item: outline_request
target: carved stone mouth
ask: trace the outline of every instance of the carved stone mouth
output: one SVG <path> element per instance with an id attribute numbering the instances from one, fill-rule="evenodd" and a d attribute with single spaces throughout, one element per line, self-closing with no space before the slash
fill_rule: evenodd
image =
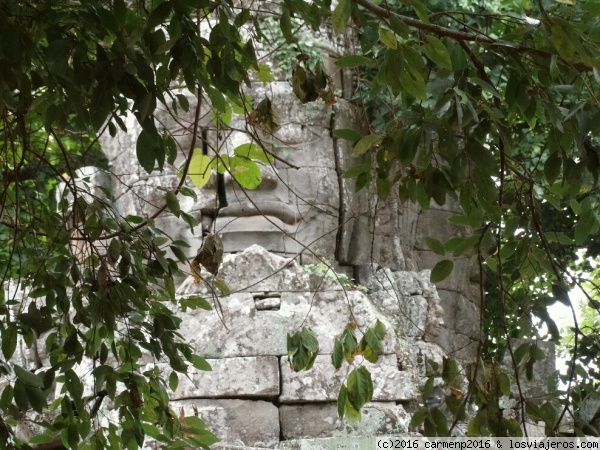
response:
<path id="1" fill-rule="evenodd" d="M 226 252 L 236 253 L 256 244 L 272 252 L 288 254 L 296 254 L 301 251 L 302 246 L 296 239 L 300 221 L 294 224 L 284 223 L 281 219 L 270 214 L 265 214 L 264 209 L 259 213 L 253 208 L 244 210 L 249 214 L 244 217 L 237 213 L 227 216 L 219 214 L 216 220 L 215 229 L 221 234 Z M 229 214 L 240 210 L 240 208 L 233 208 L 229 210 Z"/>
<path id="2" fill-rule="evenodd" d="M 239 203 L 231 204 L 223 208 L 219 212 L 219 217 L 238 217 L 261 216 L 269 216 L 276 217 L 284 223 L 289 225 L 293 225 L 301 220 L 300 212 L 281 202 L 269 201 L 262 201 L 264 202 L 246 203 Z"/>

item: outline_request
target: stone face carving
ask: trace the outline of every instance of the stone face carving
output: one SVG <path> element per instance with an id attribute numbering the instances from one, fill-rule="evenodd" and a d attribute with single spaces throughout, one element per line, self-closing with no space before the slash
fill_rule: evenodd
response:
<path id="1" fill-rule="evenodd" d="M 211 274 L 204 273 L 205 282 L 195 284 L 191 276 L 181 283 L 179 296 L 200 295 L 215 303 L 215 311 L 197 310 L 182 312 L 181 334 L 211 363 L 213 372 L 190 372 L 171 395 L 174 407 L 198 412 L 227 446 L 285 447 L 289 440 L 407 432 L 408 414 L 404 407 L 421 401 L 419 389 L 424 380 L 426 359 L 440 362 L 449 352 L 465 361 L 473 357 L 478 331 L 479 291 L 471 277 L 469 261 L 466 257 L 456 258 L 454 274 L 436 288 L 429 283 L 429 271 L 439 258 L 426 248 L 425 237 L 432 236 L 442 241 L 465 232 L 445 220 L 457 212 L 451 204 L 424 211 L 413 205 L 402 205 L 395 194 L 382 203 L 370 192 L 355 193 L 353 182 L 340 176 L 357 162 L 351 158 L 351 143 L 335 138 L 333 130 L 343 128 L 361 129 L 365 122 L 361 108 L 341 97 L 331 109 L 320 102 L 302 105 L 294 96 L 287 80 L 263 86 L 257 83 L 248 91 L 257 102 L 268 96 L 279 115 L 281 128 L 270 137 L 257 130 L 246 131 L 246 117 L 235 117 L 227 134 L 213 125 L 208 108 L 202 108 L 196 145 L 206 155 L 231 154 L 237 145 L 256 141 L 278 157 L 271 165 L 260 164 L 262 183 L 254 190 L 243 190 L 228 173 L 220 181 L 215 174 L 203 189 L 196 189 L 197 201 L 179 195 L 181 210 L 195 217 L 201 225 L 221 234 L 227 255 L 217 276 L 224 279 L 234 294 L 224 297 L 216 297 Z M 195 97 L 183 90 L 191 105 L 189 113 L 175 113 L 164 107 L 156 112 L 157 126 L 173 134 L 179 149 L 175 163 L 149 175 L 136 163 L 136 140 L 141 130 L 132 117 L 125 122 L 128 131 L 98 138 L 109 161 L 110 177 L 102 179 L 102 186 L 110 187 L 112 205 L 120 215 L 153 216 L 164 204 L 164 190 L 173 190 L 178 184 L 177 169 L 191 150 Z M 384 352 L 376 366 L 357 358 L 355 364 L 366 364 L 373 375 L 375 391 L 372 403 L 365 408 L 365 422 L 351 427 L 338 420 L 335 403 L 338 389 L 351 369 L 346 365 L 336 373 L 330 361 L 334 337 L 351 321 L 362 331 L 379 319 L 388 328 Z M 319 339 L 320 349 L 314 367 L 306 373 L 293 373 L 287 360 L 286 334 L 310 325 Z M 181 220 L 164 213 L 155 219 L 155 225 L 170 237 L 190 243 L 189 258 L 201 244 L 200 224 L 193 231 Z M 335 78 L 339 90 L 350 94 L 350 78 L 341 72 Z M 332 74 L 337 48 L 323 47 Z M 360 291 L 348 281 L 353 276 L 366 288 Z"/>

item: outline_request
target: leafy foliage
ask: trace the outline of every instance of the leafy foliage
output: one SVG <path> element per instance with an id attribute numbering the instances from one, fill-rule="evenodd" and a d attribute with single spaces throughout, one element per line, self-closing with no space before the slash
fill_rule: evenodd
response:
<path id="1" fill-rule="evenodd" d="M 598 37 L 593 24 L 598 12 L 592 3 L 578 2 L 569 5 L 553 2 L 516 5 L 500 2 L 484 11 L 474 4 L 459 12 L 449 12 L 444 1 L 430 7 L 419 2 L 383 8 L 362 0 L 357 0 L 349 13 L 338 5 L 341 20 L 354 20 L 361 49 L 345 64 L 354 68 L 364 82 L 361 95 L 373 117 L 370 134 L 358 136 L 349 130 L 337 130 L 337 136 L 353 142 L 355 156 L 362 159 L 343 176 L 356 179 L 357 191 L 371 185 L 384 200 L 395 187 L 401 199 L 428 208 L 432 201 L 440 205 L 452 200 L 463 210 L 450 221 L 474 229 L 471 237 L 454 237 L 443 243 L 431 238 L 427 242 L 432 251 L 443 256 L 472 255 L 486 279 L 483 324 L 486 336 L 483 348 L 487 361 L 471 373 L 488 378 L 489 367 L 497 367 L 507 354 L 515 377 L 535 378 L 535 365 L 546 356 L 544 350 L 533 343 L 511 350 L 511 338 L 546 339 L 557 343 L 561 335 L 548 309 L 555 302 L 571 304 L 569 291 L 583 283 L 574 273 L 577 252 L 595 240 L 598 232 L 597 201 L 598 160 L 597 153 Z M 500 394 L 472 377 L 470 391 L 458 402 L 453 394 L 442 399 L 457 421 L 465 419 L 458 406 L 474 401 L 480 408 L 469 424 L 470 434 L 515 435 L 520 426 L 498 415 Z M 518 413 L 520 419 L 545 420 L 547 434 L 558 433 L 559 418 L 580 403 L 574 372 L 582 355 L 575 348 L 565 382 L 570 383 L 567 390 L 548 389 L 554 404 L 520 398 L 527 406 Z M 453 428 L 435 408 L 422 411 L 414 419 L 430 435 L 445 435 Z M 445 259 L 433 267 L 431 280 L 438 283 L 451 273 L 452 259 Z M 522 15 L 520 19 L 503 14 L 507 8 Z M 583 338 L 589 334 L 576 326 L 576 334 Z M 455 387 L 443 380 L 452 393 Z"/>
<path id="2" fill-rule="evenodd" d="M 384 351 L 383 341 L 386 331 L 384 324 L 377 320 L 374 326 L 367 329 L 359 343 L 354 334 L 357 325 L 349 323 L 339 337 L 335 338 L 333 352 L 331 356 L 332 363 L 336 370 L 340 369 L 344 361 L 351 365 L 356 357 L 360 355 L 369 362 L 376 363 L 380 354 Z M 341 386 L 338 398 L 338 414 L 342 420 L 345 416 L 351 423 L 361 418 L 360 411 L 364 404 L 371 400 L 373 395 L 373 384 L 369 370 L 364 366 L 359 366 L 351 371 L 347 379 L 346 384 Z"/>
<path id="3" fill-rule="evenodd" d="M 316 32 L 324 23 L 354 39 L 356 52 L 338 60 L 337 67 L 353 71 L 358 84 L 355 94 L 372 119 L 368 133 L 347 129 L 334 130 L 334 136 L 351 141 L 357 164 L 342 176 L 355 180 L 356 191 L 372 187 L 383 200 L 394 194 L 423 208 L 452 201 L 462 209 L 451 221 L 474 230 L 471 236 L 427 243 L 436 254 L 449 256 L 432 269 L 431 281 L 441 281 L 452 271 L 452 256 L 472 255 L 486 281 L 482 318 L 486 337 L 478 363 L 464 373 L 470 389 L 459 387 L 458 366 L 446 360 L 439 375 L 452 393 L 442 399 L 455 420 L 450 425 L 439 407 L 419 411 L 412 420 L 429 435 L 448 435 L 470 400 L 480 408 L 468 425 L 469 434 L 517 435 L 526 418 L 545 421 L 547 434 L 558 434 L 560 420 L 596 388 L 595 368 L 583 368 L 597 359 L 597 282 L 583 273 L 595 269 L 575 256 L 587 247 L 589 256 L 598 256 L 598 218 L 600 40 L 597 25 L 600 9 L 593 1 L 488 2 L 486 9 L 466 0 L 457 12 L 454 2 L 390 2 L 383 7 L 368 0 L 315 1 L 293 0 L 280 3 L 279 37 L 261 27 L 263 8 L 211 0 L 102 1 L 4 2 L 0 4 L 0 183 L 0 255 L 2 280 L 24 289 L 26 302 L 0 297 L 1 351 L 8 361 L 21 338 L 30 347 L 42 339 L 52 366 L 32 372 L 13 363 L 14 376 L 0 395 L 0 443 L 24 447 L 8 426 L 31 409 L 38 413 L 52 411 L 44 434 L 35 437 L 31 445 L 58 439 L 68 448 L 137 448 L 148 436 L 174 449 L 184 445 L 206 447 L 216 441 L 198 417 L 180 417 L 168 407 L 167 383 L 156 368 L 142 369 L 142 348 L 157 361 L 167 359 L 174 372 L 184 373 L 190 363 L 201 371 L 209 368 L 178 335 L 179 320 L 172 311 L 179 268 L 167 249 L 182 263 L 184 242 L 171 242 L 149 217 L 119 217 L 99 195 L 90 192 L 76 170 L 84 165 L 104 165 L 94 139 L 100 133 L 127 129 L 125 117 L 132 114 L 142 129 L 135 146 L 139 163 L 148 174 L 175 163 L 179 152 L 172 135 L 158 133 L 154 113 L 159 104 L 176 112 L 189 110 L 189 101 L 175 86 L 185 85 L 199 100 L 192 134 L 197 135 L 200 106 L 208 103 L 215 126 L 225 130 L 234 114 L 245 116 L 255 132 L 272 133 L 280 124 L 267 97 L 253 107 L 241 88 L 254 77 L 267 84 L 273 73 L 258 59 L 255 48 L 286 40 L 280 52 L 296 51 L 297 61 L 289 64 L 292 88 L 302 102 L 336 101 L 323 65 L 297 36 L 300 29 Z M 547 308 L 556 302 L 571 304 L 570 290 L 584 287 L 592 315 L 580 326 L 574 323 L 572 354 L 565 390 L 549 389 L 550 400 L 542 403 L 523 398 L 519 422 L 503 418 L 497 402 L 507 391 L 506 375 L 497 366 L 508 353 L 515 376 L 535 377 L 535 364 L 545 356 L 539 346 L 529 343 L 512 350 L 512 338 L 546 339 L 556 343 L 562 337 Z M 254 189 L 261 182 L 259 164 L 270 163 L 272 156 L 252 140 L 228 155 L 211 156 L 186 148 L 179 186 L 164 193 L 164 207 L 193 228 L 197 221 L 180 209 L 178 195 L 194 195 L 184 184 L 188 178 L 199 187 L 208 182 L 211 171 L 230 174 L 243 188 Z M 358 341 L 350 326 L 336 339 L 333 362 L 336 368 L 359 355 L 376 362 L 385 329 L 376 324 Z M 338 397 L 338 413 L 352 420 L 372 394 L 372 382 L 366 367 L 353 370 Z M 288 351 L 294 371 L 310 368 L 319 350 L 311 330 L 304 329 L 288 337 Z M 97 411 L 105 396 L 114 403 L 120 425 L 97 426 Z M 91 361 L 94 392 L 84 393 L 78 370 L 84 360 Z M 206 299 L 186 299 L 181 308 L 207 308 Z M 56 202 L 48 200 L 59 181 L 66 186 Z M 56 384 L 64 386 L 54 399 L 50 394 Z M 177 374 L 168 383 L 176 387 Z"/>
<path id="4" fill-rule="evenodd" d="M 317 339 L 313 331 L 309 328 L 303 328 L 302 330 L 297 332 L 292 335 L 288 334 L 287 339 L 288 360 L 290 364 L 290 368 L 295 371 L 310 370 L 314 363 L 318 354 L 319 346 Z"/>

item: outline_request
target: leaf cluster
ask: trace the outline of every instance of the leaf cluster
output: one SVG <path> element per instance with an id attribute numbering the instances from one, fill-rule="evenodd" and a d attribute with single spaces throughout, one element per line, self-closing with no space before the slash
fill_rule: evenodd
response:
<path id="1" fill-rule="evenodd" d="M 562 336 L 548 308 L 556 302 L 571 304 L 568 291 L 582 284 L 572 275 L 579 251 L 593 246 L 598 234 L 597 195 L 599 169 L 597 149 L 600 39 L 594 25 L 599 11 L 591 2 L 523 5 L 522 13 L 537 20 L 504 15 L 513 6 L 501 1 L 483 7 L 468 4 L 459 12 L 417 1 L 403 3 L 385 10 L 365 0 L 340 2 L 332 14 L 333 27 L 340 32 L 351 19 L 356 26 L 359 46 L 355 54 L 338 60 L 338 66 L 354 70 L 362 82 L 357 93 L 372 118 L 369 134 L 347 129 L 334 130 L 334 136 L 351 142 L 356 164 L 342 176 L 355 180 L 356 190 L 369 189 L 384 200 L 394 194 L 427 210 L 433 202 L 443 206 L 450 201 L 462 211 L 448 220 L 473 232 L 468 237 L 453 237 L 444 243 L 432 238 L 426 240 L 431 251 L 445 258 L 432 268 L 431 282 L 440 282 L 450 274 L 456 257 L 470 257 L 480 271 L 484 286 L 482 325 L 486 336 L 482 349 L 491 364 L 501 360 L 511 338 L 543 339 L 558 342 Z M 580 404 L 576 397 L 554 390 L 552 394 L 565 411 Z M 515 376 L 534 375 L 532 367 L 541 355 L 521 360 Z M 486 428 L 491 433 L 508 432 L 505 426 Z M 557 424 L 547 419 L 548 433 L 555 432 Z M 574 368 L 583 354 L 575 352 L 572 356 Z M 474 425 L 473 434 L 484 428 Z M 522 419 L 530 412 L 523 410 Z"/>
<path id="2" fill-rule="evenodd" d="M 68 3 L 50 0 L 43 2 L 3 2 L 0 6 L 0 241 L 2 281 L 18 280 L 27 293 L 24 303 L 3 293 L 0 303 L 1 350 L 7 360 L 17 351 L 19 338 L 28 346 L 44 345 L 50 364 L 32 370 L 12 364 L 15 376 L 0 394 L 1 415 L 18 419 L 29 410 L 54 413 L 38 443 L 59 436 L 65 447 L 136 448 L 149 436 L 171 447 L 209 445 L 215 440 L 197 418 L 180 418 L 168 407 L 167 381 L 154 369 L 142 369 L 142 350 L 181 373 L 191 366 L 209 369 L 178 334 L 179 320 L 171 309 L 186 243 L 170 240 L 149 217 L 118 217 L 106 195 L 91 192 L 78 181 L 76 169 L 98 158 L 96 134 L 128 131 L 126 117 L 133 117 L 142 130 L 136 142 L 137 161 L 149 173 L 162 170 L 182 155 L 174 138 L 159 128 L 154 113 L 159 106 L 175 114 L 192 112 L 183 85 L 198 98 L 192 135 L 197 135 L 201 105 L 208 103 L 216 129 L 229 128 L 233 114 L 243 115 L 255 128 L 272 134 L 280 125 L 268 98 L 253 107 L 243 91 L 254 73 L 265 84 L 271 80 L 270 70 L 258 61 L 255 43 L 270 41 L 261 24 L 265 10 L 227 1 L 202 0 L 137 2 L 93 0 Z M 600 227 L 598 218 L 600 39 L 597 26 L 600 10 L 594 1 L 517 3 L 501 0 L 482 5 L 464 1 L 459 12 L 446 0 L 430 4 L 416 0 L 392 3 L 384 8 L 367 0 L 316 1 L 290 0 L 279 5 L 279 29 L 292 55 L 301 57 L 290 82 L 299 99 L 308 102 L 320 97 L 331 105 L 334 99 L 322 63 L 305 59 L 307 45 L 297 38 L 295 24 L 314 33 L 330 22 L 334 32 L 354 34 L 356 52 L 338 60 L 337 66 L 356 75 L 356 101 L 364 106 L 371 119 L 369 131 L 336 129 L 333 136 L 351 143 L 356 164 L 342 176 L 354 180 L 356 190 L 371 189 L 383 200 L 394 197 L 417 204 L 423 209 L 451 202 L 461 210 L 449 221 L 470 228 L 471 236 L 426 241 L 432 251 L 445 258 L 432 269 L 431 281 L 439 282 L 450 274 L 456 257 L 471 257 L 485 279 L 482 322 L 486 336 L 481 360 L 466 379 L 471 386 L 466 393 L 458 383 L 457 366 L 446 360 L 440 376 L 453 393 L 442 400 L 456 419 L 462 420 L 463 397 L 478 404 L 478 413 L 469 423 L 469 434 L 518 434 L 518 424 L 499 418 L 498 396 L 507 395 L 506 379 L 495 367 L 512 338 L 561 339 L 548 307 L 556 302 L 570 303 L 569 290 L 585 284 L 572 270 L 577 252 L 596 244 Z M 187 177 L 199 188 L 208 182 L 211 171 L 232 176 L 243 188 L 255 189 L 261 181 L 259 163 L 272 164 L 272 156 L 252 140 L 226 155 L 209 156 L 189 148 L 176 189 L 164 189 L 164 207 L 193 229 L 197 220 L 180 208 L 179 195 L 196 196 L 185 184 Z M 597 359 L 597 345 L 585 328 L 575 326 L 575 334 L 585 345 L 574 348 L 567 392 L 551 390 L 555 402 L 528 403 L 521 416 L 544 420 L 549 434 L 558 431 L 558 417 L 579 406 L 594 384 L 582 363 Z M 378 323 L 358 341 L 348 327 L 334 342 L 335 367 L 360 355 L 375 362 L 386 330 Z M 339 414 L 354 419 L 372 395 L 373 385 L 367 368 L 356 367 L 339 393 Z M 307 328 L 288 336 L 289 360 L 295 371 L 312 367 L 319 348 L 313 333 Z M 530 345 L 513 352 L 515 375 L 535 376 L 533 365 L 543 357 L 541 349 Z M 414 416 L 430 435 L 445 435 L 452 431 L 439 408 L 429 408 Z M 96 426 L 97 407 L 105 396 L 114 402 L 120 425 Z M 94 393 L 86 399 L 78 371 L 84 360 L 93 362 Z M 0 443 L 19 442 L 0 419 Z M 183 299 L 182 308 L 207 308 L 205 299 Z M 66 187 L 61 198 L 50 201 L 53 188 L 61 181 Z M 64 386 L 54 401 L 48 397 L 55 384 Z M 177 375 L 169 376 L 170 388 L 177 387 Z M 564 412 L 553 416 L 554 404 L 560 404 Z"/>
<path id="3" fill-rule="evenodd" d="M 346 326 L 342 334 L 335 339 L 333 352 L 331 356 L 332 364 L 336 370 L 340 369 L 344 360 L 351 366 L 356 357 L 361 355 L 366 360 L 371 363 L 376 363 L 380 354 L 384 352 L 383 340 L 386 334 L 386 330 L 383 323 L 377 320 L 374 326 L 367 329 L 359 344 L 354 334 L 356 326 L 352 323 Z M 364 366 L 359 366 L 351 371 L 347 378 L 346 383 L 341 386 L 338 396 L 337 406 L 340 419 L 347 418 L 350 423 L 360 420 L 362 407 L 373 398 L 373 382 L 369 370 Z"/>

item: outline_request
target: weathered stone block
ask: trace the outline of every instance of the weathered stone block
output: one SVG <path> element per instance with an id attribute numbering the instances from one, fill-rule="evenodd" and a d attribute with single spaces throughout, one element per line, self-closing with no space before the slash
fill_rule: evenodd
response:
<path id="1" fill-rule="evenodd" d="M 353 450 L 374 449 L 378 448 L 377 443 L 379 439 L 386 436 L 346 436 L 342 437 L 323 438 L 311 439 L 303 439 L 286 441 L 282 441 L 279 448 L 281 450 Z M 396 439 L 405 439 L 409 436 L 417 439 L 423 436 L 414 433 L 403 433 L 402 435 L 390 436 Z"/>
<path id="2" fill-rule="evenodd" d="M 212 358 L 250 356 L 287 355 L 286 336 L 302 326 L 310 326 L 320 341 L 320 353 L 331 353 L 335 337 L 343 331 L 348 322 L 354 320 L 361 329 L 371 326 L 378 320 L 382 321 L 388 330 L 384 343 L 385 353 L 395 353 L 396 347 L 395 333 L 389 321 L 363 292 L 344 290 L 333 276 L 324 280 L 315 287 L 311 286 L 311 276 L 305 269 L 287 259 L 269 253 L 256 245 L 239 254 L 227 256 L 220 273 L 233 291 L 243 289 L 244 291 L 220 299 L 223 322 L 215 312 L 200 310 L 188 311 L 182 315 L 181 332 L 201 355 Z M 178 291 L 182 295 L 200 294 L 210 299 L 211 293 L 206 283 L 194 284 L 190 277 Z M 254 296 L 275 298 L 279 292 L 279 309 L 258 309 Z"/>
<path id="3" fill-rule="evenodd" d="M 282 359 L 281 364 L 282 386 L 280 401 L 286 403 L 332 401 L 336 400 L 340 387 L 354 367 L 344 364 L 340 370 L 336 372 L 332 364 L 330 355 L 318 355 L 312 369 L 305 372 L 294 372 L 289 366 L 287 360 Z M 407 401 L 416 399 L 419 395 L 417 381 L 413 379 L 413 371 L 400 371 L 397 366 L 397 359 L 395 355 L 383 355 L 375 365 L 364 360 L 363 364 L 370 370 L 374 384 L 373 401 Z"/>
<path id="4" fill-rule="evenodd" d="M 443 328 L 440 333 L 436 341 L 448 355 L 449 353 L 458 360 L 462 362 L 472 361 L 476 358 L 479 341 L 476 339 L 457 332 L 451 329 Z"/>
<path id="5" fill-rule="evenodd" d="M 469 258 L 465 257 L 459 257 L 457 258 L 451 258 L 454 263 L 454 267 L 452 273 L 444 280 L 436 284 L 437 288 L 444 290 L 458 292 L 471 299 L 475 299 L 479 298 L 479 288 L 471 282 L 471 273 L 474 269 Z M 431 251 L 416 251 L 414 252 L 421 270 L 427 269 L 431 270 L 438 262 L 446 258 L 436 254 Z"/>
<path id="6" fill-rule="evenodd" d="M 339 205 L 339 191 L 338 176 L 334 168 L 315 166 L 300 170 L 289 168 L 280 169 L 281 172 L 287 174 L 289 194 L 289 203 L 302 210 L 309 210 L 312 206 L 331 213 L 336 213 Z M 331 148 L 327 151 L 331 154 Z"/>
<path id="7" fill-rule="evenodd" d="M 226 280 L 233 291 L 242 289 L 246 292 L 277 291 L 292 292 L 306 291 L 308 287 L 308 275 L 295 261 L 272 254 L 259 246 L 255 245 L 247 248 L 239 255 L 231 255 L 225 258 L 220 274 Z"/>
<path id="8" fill-rule="evenodd" d="M 314 438 L 339 437 L 351 435 L 359 436 L 364 435 L 400 434 L 408 432 L 408 425 L 410 418 L 402 406 L 394 403 L 370 403 L 364 406 L 361 412 L 362 417 L 360 422 L 350 425 L 339 420 L 337 409 L 337 403 L 323 403 L 319 404 L 285 405 L 280 406 L 280 421 L 282 434 L 285 440 Z"/>
<path id="9" fill-rule="evenodd" d="M 222 235 L 222 239 L 225 251 L 230 252 L 240 252 L 253 245 L 257 245 L 269 251 L 277 253 L 298 253 L 293 250 L 300 247 L 293 237 L 296 233 L 298 228 L 298 224 L 289 225 L 283 222 L 278 218 L 270 215 L 258 215 L 246 217 L 241 220 L 237 217 L 219 217 L 216 221 L 216 228 Z"/>
<path id="10" fill-rule="evenodd" d="M 432 340 L 439 334 L 439 330 L 443 322 L 443 312 L 435 286 L 429 282 L 430 271 L 424 271 L 420 273 L 410 272 L 396 272 L 385 269 L 377 271 L 371 268 L 364 276 L 371 291 L 370 297 L 377 306 L 394 318 L 396 334 L 399 336 L 425 338 Z"/>
<path id="11" fill-rule="evenodd" d="M 282 355 L 287 353 L 286 342 L 286 334 L 302 323 L 301 317 L 308 313 L 309 303 L 308 294 L 282 295 L 282 308 L 277 311 L 267 310 L 257 312 L 252 294 L 244 293 L 239 293 L 220 299 L 223 317 L 223 322 L 215 311 L 194 310 L 182 315 L 181 333 L 199 354 L 209 358 L 227 358 L 243 356 L 259 356 Z M 286 297 L 302 298 L 306 305 L 295 308 L 297 316 L 292 312 L 292 308 L 286 308 Z"/>
<path id="12" fill-rule="evenodd" d="M 454 237 L 468 237 L 471 233 L 467 227 L 461 227 L 448 222 L 448 218 L 456 214 L 453 212 L 442 210 L 427 210 L 418 215 L 416 240 L 414 244 L 415 248 L 419 250 L 429 250 L 424 238 L 433 237 L 439 240 L 443 243 Z"/>
<path id="13" fill-rule="evenodd" d="M 279 413 L 277 407 L 271 403 L 263 401 L 239 400 L 180 400 L 171 402 L 172 407 L 176 412 L 183 408 L 185 415 L 193 415 L 196 409 L 199 416 L 207 423 L 208 427 L 221 441 L 221 445 L 235 445 L 265 448 L 274 448 L 278 445 L 280 432 L 279 421 Z"/>
<path id="14" fill-rule="evenodd" d="M 273 398 L 279 395 L 280 387 L 279 378 L 279 360 L 275 357 L 240 357 L 236 358 L 212 359 L 207 360 L 213 371 L 198 371 L 190 368 L 186 376 L 179 374 L 179 386 L 170 398 L 174 400 L 200 398 L 248 397 Z"/>
<path id="15" fill-rule="evenodd" d="M 461 294 L 456 292 L 447 291 L 440 289 L 438 292 L 444 308 L 444 327 L 455 330 L 460 333 L 473 338 L 479 337 L 480 333 L 481 320 L 479 308 Z"/>

